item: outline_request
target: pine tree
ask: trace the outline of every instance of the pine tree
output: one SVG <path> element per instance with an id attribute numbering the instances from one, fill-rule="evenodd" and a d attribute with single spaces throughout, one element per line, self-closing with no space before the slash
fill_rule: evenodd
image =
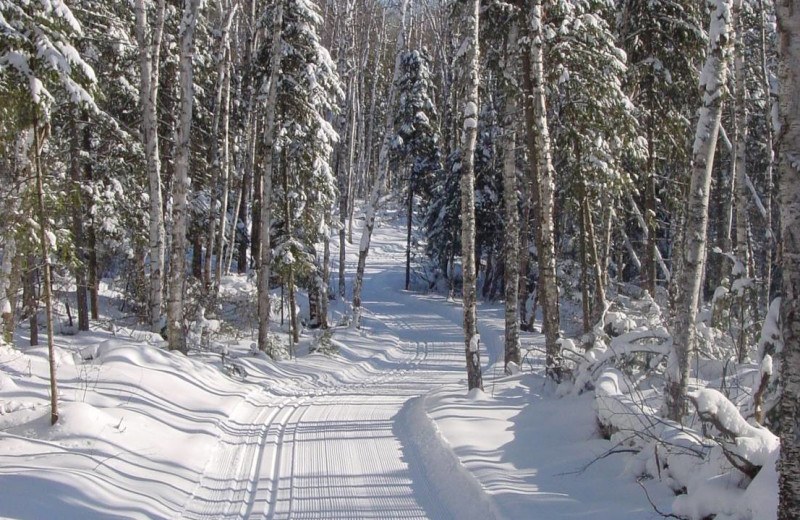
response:
<path id="1" fill-rule="evenodd" d="M 407 291 L 410 283 L 411 243 L 412 220 L 415 195 L 421 196 L 423 205 L 428 201 L 431 183 L 441 170 L 441 154 L 439 148 L 440 137 L 437 129 L 434 125 L 438 116 L 430 94 L 433 90 L 429 67 L 429 57 L 423 52 L 412 50 L 403 53 L 401 57 L 402 69 L 398 87 L 398 105 L 394 123 L 396 137 L 393 141 L 393 162 L 398 165 L 398 171 L 402 171 L 407 164 L 409 168 L 406 197 L 407 205 L 406 279 L 405 284 Z"/>
<path id="2" fill-rule="evenodd" d="M 260 309 L 259 348 L 266 349 L 266 336 L 269 320 L 269 270 L 274 267 L 285 279 L 289 289 L 291 318 L 294 341 L 298 340 L 299 331 L 293 303 L 296 277 L 304 276 L 313 280 L 309 286 L 318 284 L 319 274 L 310 251 L 320 239 L 325 228 L 325 219 L 333 205 L 336 183 L 329 165 L 333 143 L 338 137 L 325 116 L 335 109 L 337 100 L 343 96 L 336 68 L 328 52 L 320 43 L 316 28 L 322 22 L 314 5 L 304 0 L 284 0 L 273 6 L 273 39 L 270 45 L 262 49 L 259 67 L 270 72 L 264 83 L 266 88 L 267 120 L 265 134 L 261 237 L 263 279 L 259 273 L 259 293 Z M 269 227 L 274 184 L 281 190 L 274 190 L 283 220 L 283 232 L 275 244 L 270 244 Z M 269 251 L 274 245 L 274 261 Z"/>
<path id="3" fill-rule="evenodd" d="M 697 84 L 697 71 L 702 54 L 705 36 L 702 26 L 700 4 L 691 0 L 620 0 L 618 8 L 618 28 L 620 45 L 627 55 L 628 64 L 626 90 L 636 106 L 636 115 L 643 128 L 648 148 L 644 174 L 636 183 L 644 188 L 638 190 L 643 208 L 642 216 L 645 251 L 642 263 L 643 285 L 653 296 L 658 276 L 657 265 L 662 265 L 662 276 L 669 278 L 670 273 L 665 271 L 658 245 L 659 236 L 663 234 L 657 223 L 670 219 L 668 210 L 674 202 L 666 198 L 671 192 L 666 190 L 667 184 L 659 179 L 667 179 L 686 170 L 690 157 L 687 146 L 691 138 L 690 122 L 695 103 L 693 95 Z M 675 205 L 683 204 L 683 200 L 674 200 Z"/>
<path id="4" fill-rule="evenodd" d="M 42 151 L 49 133 L 52 111 L 64 102 L 97 110 L 91 91 L 96 80 L 94 70 L 82 59 L 73 42 L 82 36 L 81 26 L 67 5 L 59 0 L 21 4 L 4 0 L 0 4 L 0 18 L 3 44 L 0 48 L 0 95 L 13 104 L 4 109 L 15 118 L 14 127 L 30 129 L 33 135 L 29 163 L 35 184 L 32 188 L 36 201 L 38 232 L 37 240 L 43 264 L 43 297 L 46 309 L 48 352 L 50 383 L 51 425 L 58 421 L 58 398 L 54 344 L 51 248 L 56 247 L 56 234 L 52 231 L 45 198 L 45 172 L 42 163 Z"/>
<path id="5" fill-rule="evenodd" d="M 549 10 L 546 31 L 550 36 L 548 43 L 548 82 L 555 94 L 550 97 L 556 117 L 555 146 L 557 160 L 561 165 L 561 188 L 569 192 L 567 203 L 578 211 L 582 279 L 584 332 L 588 333 L 605 311 L 605 266 L 607 262 L 595 229 L 595 222 L 609 220 L 607 212 L 633 184 L 625 163 L 641 164 L 646 156 L 645 140 L 640 134 L 639 124 L 633 113 L 634 105 L 622 87 L 627 69 L 625 52 L 619 48 L 609 23 L 614 14 L 608 2 L 573 2 L 568 8 L 557 6 Z M 604 214 L 595 219 L 595 213 L 601 209 Z"/>

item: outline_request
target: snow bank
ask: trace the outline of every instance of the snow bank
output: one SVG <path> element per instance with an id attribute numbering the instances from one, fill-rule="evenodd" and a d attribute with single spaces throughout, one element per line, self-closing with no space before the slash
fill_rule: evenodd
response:
<path id="1" fill-rule="evenodd" d="M 466 469 L 442 435 L 437 426 L 426 413 L 425 398 L 420 397 L 408 401 L 401 412 L 403 416 L 397 419 L 407 424 L 407 441 L 420 455 L 420 459 L 431 483 L 435 488 L 440 499 L 452 513 L 454 518 L 464 519 L 487 520 L 495 519 L 500 520 L 504 518 L 491 498 L 474 475 Z"/>

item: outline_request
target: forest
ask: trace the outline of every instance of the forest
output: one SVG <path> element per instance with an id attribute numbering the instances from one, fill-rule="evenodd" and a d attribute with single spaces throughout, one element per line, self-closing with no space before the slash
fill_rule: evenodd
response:
<path id="1" fill-rule="evenodd" d="M 1 499 L 44 493 L 44 506 L 0 505 L 0 516 L 15 518 L 292 518 L 445 518 L 649 518 L 786 520 L 800 518 L 800 0 L 0 0 L 0 482 Z M 618 498 L 603 497 L 601 473 L 625 481 Z M 575 503 L 563 511 L 536 495 L 551 488 Z M 374 453 L 358 448 L 359 431 L 370 439 Z M 383 471 L 400 483 L 374 484 Z M 358 411 L 359 394 L 372 411 Z M 573 475 L 567 485 L 552 475 Z"/>

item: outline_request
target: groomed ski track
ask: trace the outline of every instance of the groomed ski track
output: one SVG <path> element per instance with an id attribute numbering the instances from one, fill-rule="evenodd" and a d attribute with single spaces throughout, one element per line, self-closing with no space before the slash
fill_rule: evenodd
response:
<path id="1" fill-rule="evenodd" d="M 297 363 L 297 376 L 312 381 L 301 390 L 282 396 L 256 387 L 222 426 L 218 448 L 211 454 L 203 474 L 180 517 L 188 519 L 449 519 L 455 516 L 444 504 L 452 503 L 454 496 L 442 501 L 442 483 L 432 482 L 413 438 L 417 433 L 403 409 L 413 399 L 445 385 L 465 385 L 461 307 L 440 297 L 403 291 L 405 254 L 404 237 L 399 227 L 387 227 L 374 237 L 367 265 L 361 329 L 339 329 L 333 338 L 345 345 L 352 339 L 372 347 L 379 358 L 386 338 L 395 338 L 391 346 L 402 355 L 385 363 L 352 368 L 355 377 L 330 381 L 313 372 L 314 366 L 303 367 L 304 359 Z M 348 262 L 355 262 L 355 256 L 348 253 Z M 452 494 L 454 481 L 446 485 Z"/>

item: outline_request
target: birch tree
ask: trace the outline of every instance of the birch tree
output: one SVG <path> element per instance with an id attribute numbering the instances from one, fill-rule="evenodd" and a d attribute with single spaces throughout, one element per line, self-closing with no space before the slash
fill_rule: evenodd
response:
<path id="1" fill-rule="evenodd" d="M 148 22 L 145 0 L 136 0 L 135 6 L 136 22 L 136 35 L 139 51 L 140 82 L 139 97 L 142 113 L 142 135 L 148 178 L 148 190 L 150 207 L 149 224 L 150 273 L 149 278 L 150 322 L 152 331 L 157 332 L 162 329 L 162 300 L 165 257 L 165 233 L 161 179 L 161 164 L 159 150 L 157 101 L 158 95 L 161 44 L 163 34 L 165 10 L 165 0 L 158 0 L 155 18 L 152 23 Z M 147 31 L 152 26 L 152 35 Z"/>
<path id="2" fill-rule="evenodd" d="M 696 334 L 695 323 L 700 297 L 701 281 L 705 266 L 705 252 L 707 240 L 709 193 L 717 139 L 720 125 L 730 51 L 733 40 L 731 25 L 731 0 L 711 0 L 709 4 L 712 12 L 708 35 L 709 36 L 706 60 L 700 79 L 701 102 L 693 147 L 693 160 L 686 212 L 685 240 L 682 254 L 683 262 L 680 277 L 673 346 L 669 356 L 664 406 L 664 413 L 669 419 L 680 422 L 685 414 L 689 374 L 689 358 L 695 346 Z"/>
<path id="3" fill-rule="evenodd" d="M 548 374 L 556 380 L 560 379 L 559 310 L 556 268 L 553 207 L 554 203 L 554 172 L 547 115 L 546 95 L 544 77 L 544 38 L 542 22 L 542 0 L 534 0 L 529 9 L 527 22 L 528 26 L 529 44 L 523 55 L 523 85 L 525 89 L 526 109 L 526 122 L 531 164 L 531 185 L 534 205 L 535 237 L 539 258 L 539 299 L 542 308 L 543 326 L 546 342 L 546 365 Z"/>
<path id="4" fill-rule="evenodd" d="M 195 47 L 194 34 L 199 12 L 200 0 L 185 0 L 183 15 L 179 31 L 180 47 L 180 94 L 179 117 L 175 148 L 175 177 L 173 187 L 173 221 L 171 243 L 170 268 L 167 309 L 167 331 L 170 350 L 186 352 L 187 348 L 184 330 L 184 315 L 183 300 L 186 260 L 187 202 L 187 192 L 190 184 L 189 173 L 190 147 L 194 93 L 193 59 Z"/>
<path id="5" fill-rule="evenodd" d="M 519 210 L 518 206 L 519 192 L 517 180 L 516 153 L 516 121 L 518 109 L 516 99 L 519 94 L 516 84 L 507 78 L 506 94 L 503 123 L 503 191 L 505 211 L 504 244 L 505 280 L 505 345 L 504 365 L 507 373 L 512 362 L 519 366 L 521 362 L 519 331 L 520 326 L 519 293 L 520 266 L 519 259 Z M 509 76 L 513 77 L 513 72 L 517 70 L 517 44 L 519 29 L 516 15 L 510 25 L 506 40 L 506 62 L 505 66 Z"/>
<path id="6" fill-rule="evenodd" d="M 780 402 L 781 415 L 780 424 L 781 449 L 779 463 L 779 499 L 778 520 L 790 520 L 800 517 L 800 0 L 777 0 L 776 5 L 779 54 L 779 104 L 778 163 L 783 255 L 783 295 L 781 307 L 781 325 L 784 345 L 782 353 L 783 358 L 780 375 L 782 391 Z"/>
<path id="7" fill-rule="evenodd" d="M 478 128 L 479 50 L 479 0 L 460 0 L 457 5 L 461 19 L 463 40 L 462 47 L 465 51 L 463 57 L 465 88 L 465 94 L 462 125 L 461 179 L 462 249 L 463 290 L 462 289 L 468 389 L 483 388 L 480 358 L 480 339 L 478 334 L 476 309 L 477 301 L 477 291 L 475 257 L 475 151 Z"/>
<path id="8" fill-rule="evenodd" d="M 394 120 L 394 109 L 396 102 L 396 87 L 402 67 L 402 52 L 405 48 L 406 28 L 406 13 L 409 0 L 402 0 L 401 7 L 401 26 L 397 36 L 395 52 L 395 60 L 392 80 L 389 87 L 388 103 L 386 110 L 383 139 L 378 157 L 377 169 L 365 212 L 365 224 L 359 244 L 359 254 L 355 280 L 353 289 L 354 293 L 353 300 L 354 322 L 358 326 L 360 321 L 361 293 L 367 256 L 368 254 L 377 211 L 380 209 L 381 199 L 386 190 L 386 181 Z"/>

